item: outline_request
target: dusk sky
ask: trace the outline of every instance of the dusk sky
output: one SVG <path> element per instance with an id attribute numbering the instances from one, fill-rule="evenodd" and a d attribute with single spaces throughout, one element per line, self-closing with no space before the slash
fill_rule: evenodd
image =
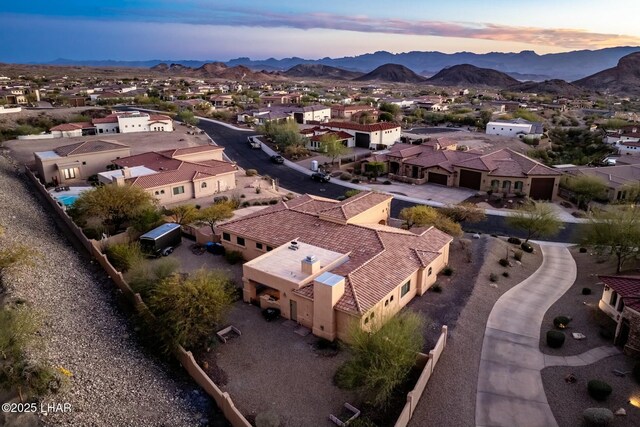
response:
<path id="1" fill-rule="evenodd" d="M 464 51 L 482 53 L 491 51 L 512 52 L 531 50 L 542 53 L 621 46 L 640 46 L 640 2 L 636 0 L 540 0 L 536 1 L 490 0 L 481 1 L 463 0 L 436 1 L 422 0 L 393 1 L 327 0 L 312 2 L 285 1 L 149 0 L 100 1 L 94 0 L 3 0 L 0 17 L 0 62 L 46 62 L 57 58 L 133 60 L 166 59 L 226 60 L 244 56 L 259 59 L 297 56 L 312 59 L 355 55 L 382 50 L 398 52 L 435 50 L 450 53 Z"/>

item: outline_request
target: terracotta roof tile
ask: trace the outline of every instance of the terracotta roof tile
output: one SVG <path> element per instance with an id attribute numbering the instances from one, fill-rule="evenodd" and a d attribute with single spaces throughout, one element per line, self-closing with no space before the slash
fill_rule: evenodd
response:
<path id="1" fill-rule="evenodd" d="M 101 140 L 89 140 L 91 141 L 86 141 L 59 147 L 54 150 L 61 157 L 106 151 L 129 148 L 127 145 L 111 141 Z"/>
<path id="2" fill-rule="evenodd" d="M 598 275 L 599 279 L 606 285 L 613 289 L 623 298 L 625 306 L 626 306 L 640 312 L 640 276 L 614 276 Z"/>

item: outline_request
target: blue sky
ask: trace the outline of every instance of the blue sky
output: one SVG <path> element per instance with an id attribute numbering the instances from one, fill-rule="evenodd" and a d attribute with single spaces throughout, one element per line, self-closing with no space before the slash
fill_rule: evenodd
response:
<path id="1" fill-rule="evenodd" d="M 503 0 L 395 1 L 327 0 L 312 2 L 289 1 L 147 0 L 102 1 L 88 0 L 4 0 L 0 10 L 0 62 L 45 62 L 56 58 L 136 60 L 155 59 L 205 59 L 226 60 L 246 55 L 254 59 L 296 56 L 311 58 L 348 56 L 381 50 L 395 52 L 436 50 L 446 52 L 470 51 L 474 52 L 534 50 L 543 53 L 640 44 L 640 26 L 636 23 L 640 12 L 640 3 L 636 0 L 554 0 L 523 1 Z"/>

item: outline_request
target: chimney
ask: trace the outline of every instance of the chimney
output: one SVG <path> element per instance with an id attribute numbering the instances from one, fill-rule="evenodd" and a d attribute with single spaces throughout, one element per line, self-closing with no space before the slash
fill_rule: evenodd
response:
<path id="1" fill-rule="evenodd" d="M 333 341 L 337 335 L 337 330 L 336 313 L 334 308 L 340 298 L 344 295 L 345 285 L 345 277 L 326 272 L 318 276 L 313 282 L 314 295 L 313 308 L 313 334 L 320 337 Z"/>
<path id="2" fill-rule="evenodd" d="M 129 168 L 125 166 L 122 170 L 122 174 L 125 179 L 131 178 L 131 172 Z"/>
<path id="3" fill-rule="evenodd" d="M 116 186 L 124 186 L 125 184 L 125 177 L 122 175 L 116 175 L 114 178 Z"/>
<path id="4" fill-rule="evenodd" d="M 307 255 L 301 262 L 301 270 L 303 274 L 310 275 L 312 276 L 318 273 L 320 269 L 320 263 L 318 259 L 313 255 Z"/>

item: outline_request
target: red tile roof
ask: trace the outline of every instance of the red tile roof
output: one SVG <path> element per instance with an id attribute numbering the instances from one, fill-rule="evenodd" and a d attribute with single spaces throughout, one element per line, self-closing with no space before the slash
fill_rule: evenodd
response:
<path id="1" fill-rule="evenodd" d="M 393 196 L 385 194 L 370 192 L 362 192 L 340 202 L 333 206 L 318 212 L 321 219 L 332 219 L 342 221 L 347 221 L 352 218 L 380 204 L 391 200 Z"/>
<path id="2" fill-rule="evenodd" d="M 59 147 L 53 150 L 57 154 L 62 157 L 107 151 L 122 149 L 129 149 L 127 145 L 111 141 L 101 140 L 93 140 L 89 141 L 86 141 Z"/>
<path id="3" fill-rule="evenodd" d="M 84 129 L 88 128 L 92 128 L 93 126 L 91 122 L 76 122 L 74 123 L 69 123 L 61 124 L 51 128 L 50 131 L 70 131 Z"/>
<path id="4" fill-rule="evenodd" d="M 92 119 L 92 123 L 95 125 L 97 124 L 116 123 L 118 122 L 118 118 L 114 113 L 110 115 L 103 118 L 96 118 Z"/>
<path id="5" fill-rule="evenodd" d="M 625 306 L 640 312 L 640 276 L 614 276 L 598 275 L 599 279 L 607 286 L 614 290 L 623 298 Z"/>
<path id="6" fill-rule="evenodd" d="M 545 175 L 546 176 L 558 176 L 562 174 L 554 169 L 546 166 L 522 154 L 516 152 L 510 149 L 502 149 L 491 153 L 466 160 L 458 161 L 455 166 L 489 172 L 490 176 L 520 177 Z"/>

